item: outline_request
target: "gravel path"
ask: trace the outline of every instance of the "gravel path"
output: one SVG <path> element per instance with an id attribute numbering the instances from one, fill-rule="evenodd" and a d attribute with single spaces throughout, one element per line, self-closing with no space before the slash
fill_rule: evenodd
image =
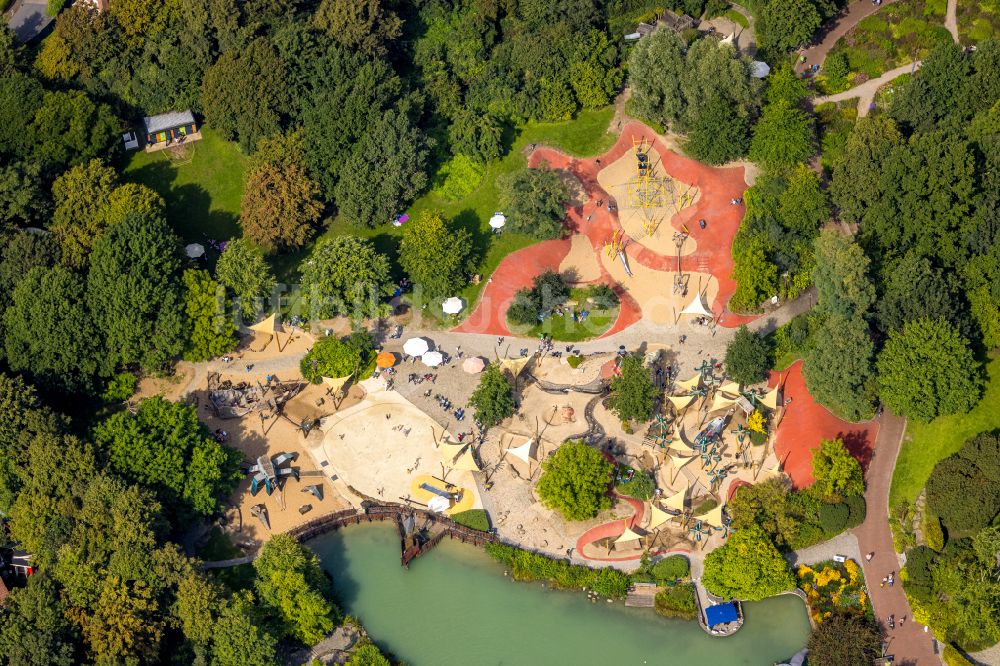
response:
<path id="1" fill-rule="evenodd" d="M 822 65 L 829 52 L 841 38 L 863 19 L 875 13 L 880 7 L 875 5 L 869 0 L 856 0 L 817 32 L 817 37 L 822 37 L 821 41 L 810 46 L 799 54 L 805 56 L 805 61 L 798 59 L 795 66 L 795 71 L 800 73 L 815 64 Z M 882 6 L 890 4 L 895 0 L 883 0 Z"/>
<path id="2" fill-rule="evenodd" d="M 948 0 L 944 25 L 949 32 L 956 43 L 960 43 L 957 22 L 957 0 Z"/>
<path id="3" fill-rule="evenodd" d="M 833 559 L 834 555 L 841 555 L 854 560 L 860 564 L 862 560 L 857 538 L 851 532 L 844 532 L 830 540 L 786 554 L 785 556 L 791 566 L 810 565 Z"/>

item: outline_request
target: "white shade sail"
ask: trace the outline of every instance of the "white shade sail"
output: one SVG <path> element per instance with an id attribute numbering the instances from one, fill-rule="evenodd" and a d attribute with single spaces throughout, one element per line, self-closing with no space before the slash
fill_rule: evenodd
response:
<path id="1" fill-rule="evenodd" d="M 489 226 L 494 229 L 499 229 L 505 226 L 506 222 L 505 216 L 501 213 L 497 212 L 490 218 L 489 222 Z"/>
<path id="2" fill-rule="evenodd" d="M 688 487 L 685 483 L 685 487 L 664 501 L 664 506 L 668 509 L 680 512 L 684 511 Z"/>
<path id="3" fill-rule="evenodd" d="M 675 468 L 679 470 L 689 463 L 697 458 L 699 456 L 695 456 L 685 457 L 681 456 L 669 455 L 669 459 L 670 458 Z"/>
<path id="4" fill-rule="evenodd" d="M 737 399 L 735 398 L 729 398 L 725 396 L 719 391 L 714 397 L 713 402 L 708 412 L 712 412 L 727 409 L 735 403 Z"/>
<path id="5" fill-rule="evenodd" d="M 617 538 L 615 542 L 616 544 L 629 542 L 641 539 L 641 535 L 637 534 L 626 524 L 625 530 L 622 535 Z"/>
<path id="6" fill-rule="evenodd" d="M 422 354 L 421 361 L 429 367 L 437 367 L 443 363 L 443 356 L 440 352 L 434 351 L 429 351 Z"/>
<path id="7" fill-rule="evenodd" d="M 779 385 L 767 392 L 760 400 L 760 403 L 771 410 L 777 409 L 777 400 L 780 387 Z"/>
<path id="8" fill-rule="evenodd" d="M 673 516 L 659 508 L 654 502 L 649 503 L 651 507 L 650 520 L 647 530 L 654 530 L 665 523 L 670 520 Z"/>
<path id="9" fill-rule="evenodd" d="M 403 348 L 403 352 L 411 356 L 421 356 L 429 350 L 430 346 L 427 340 L 423 338 L 411 338 L 404 343 Z"/>
<path id="10" fill-rule="evenodd" d="M 458 314 L 464 307 L 464 303 L 459 297 L 452 297 L 445 300 L 442 305 L 442 310 L 447 314 Z"/>
<path id="11" fill-rule="evenodd" d="M 736 382 L 731 381 L 722 385 L 719 389 L 719 391 L 727 393 L 736 396 L 740 395 L 740 385 Z"/>
<path id="12" fill-rule="evenodd" d="M 690 405 L 694 398 L 694 396 L 689 395 L 687 396 L 668 396 L 668 399 L 678 411 L 679 411 Z"/>
<path id="13" fill-rule="evenodd" d="M 463 362 L 462 367 L 465 372 L 472 374 L 476 374 L 483 371 L 486 365 L 484 360 L 480 357 L 468 357 Z"/>
<path id="14" fill-rule="evenodd" d="M 275 313 L 260 322 L 249 327 L 249 329 L 255 332 L 271 335 L 278 332 L 283 332 L 280 321 Z"/>
<path id="15" fill-rule="evenodd" d="M 535 443 L 534 439 L 529 439 L 528 441 L 516 448 L 508 449 L 506 453 L 515 457 L 529 465 L 534 458 L 532 454 L 532 449 Z"/>
<path id="16" fill-rule="evenodd" d="M 681 314 L 700 316 L 714 317 L 713 313 L 709 310 L 705 304 L 701 294 L 697 293 L 690 304 L 681 311 Z"/>

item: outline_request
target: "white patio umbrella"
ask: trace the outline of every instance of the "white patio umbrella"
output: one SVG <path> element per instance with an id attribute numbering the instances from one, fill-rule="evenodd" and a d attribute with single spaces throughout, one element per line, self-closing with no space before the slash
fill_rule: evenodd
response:
<path id="1" fill-rule="evenodd" d="M 460 298 L 456 297 L 452 297 L 445 300 L 442 305 L 442 310 L 448 314 L 457 314 L 464 308 L 464 304 Z"/>
<path id="2" fill-rule="evenodd" d="M 494 229 L 499 229 L 505 226 L 506 222 L 506 218 L 501 212 L 497 212 L 490 218 L 489 222 L 489 226 Z"/>
<path id="3" fill-rule="evenodd" d="M 199 258 L 205 254 L 205 249 L 203 245 L 197 243 L 193 243 L 186 246 L 185 249 L 186 256 L 193 259 Z"/>
<path id="4" fill-rule="evenodd" d="M 429 367 L 435 367 L 443 363 L 443 356 L 440 352 L 434 351 L 430 351 L 424 353 L 421 357 L 422 362 Z"/>
<path id="5" fill-rule="evenodd" d="M 465 372 L 472 374 L 480 373 L 485 369 L 485 361 L 480 357 L 469 357 L 464 360 L 462 367 Z"/>
<path id="6" fill-rule="evenodd" d="M 419 338 L 411 338 L 404 343 L 403 348 L 404 353 L 411 356 L 421 356 L 429 350 L 430 346 L 427 340 L 417 337 Z"/>

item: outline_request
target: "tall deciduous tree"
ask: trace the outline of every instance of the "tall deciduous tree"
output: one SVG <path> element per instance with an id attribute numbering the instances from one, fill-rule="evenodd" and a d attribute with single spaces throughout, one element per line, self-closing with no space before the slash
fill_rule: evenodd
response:
<path id="1" fill-rule="evenodd" d="M 315 384 L 319 384 L 323 377 L 337 378 L 351 376 L 359 378 L 359 372 L 374 360 L 374 352 L 370 335 L 365 331 L 359 330 L 343 340 L 333 335 L 320 338 L 299 363 L 303 377 Z"/>
<path id="2" fill-rule="evenodd" d="M 117 174 L 114 169 L 95 159 L 72 168 L 57 178 L 53 184 L 53 195 L 55 207 L 51 230 L 60 244 L 62 261 L 68 266 L 77 269 L 86 266 L 90 251 L 94 242 L 107 226 L 106 210 L 110 197 L 116 186 Z"/>
<path id="3" fill-rule="evenodd" d="M 326 318 L 347 314 L 365 316 L 374 309 L 373 302 L 391 293 L 389 259 L 377 251 L 369 241 L 353 236 L 339 236 L 321 239 L 302 268 L 302 291 L 305 298 L 310 318 Z"/>
<path id="4" fill-rule="evenodd" d="M 77 650 L 77 636 L 72 625 L 65 617 L 66 608 L 59 596 L 58 588 L 47 574 L 37 574 L 29 577 L 26 588 L 15 589 L 6 603 L 0 628 L 0 656 L 5 663 L 23 666 L 70 666 L 81 662 Z"/>
<path id="5" fill-rule="evenodd" d="M 872 415 L 876 390 L 872 364 L 874 353 L 874 344 L 867 326 L 862 319 L 856 318 L 849 319 L 840 315 L 830 315 L 823 321 L 815 335 L 814 347 L 806 357 L 803 371 L 806 383 L 811 395 L 819 402 L 829 407 L 838 414 L 850 420 L 858 420 Z"/>
<path id="6" fill-rule="evenodd" d="M 19 283 L 13 294 L 11 307 L 4 313 L 4 346 L 8 363 L 13 370 L 26 373 L 38 384 L 75 393 L 94 392 L 97 377 L 108 373 L 109 367 L 104 361 L 104 351 L 99 333 L 94 325 L 87 307 L 85 286 L 82 279 L 64 267 L 34 268 Z"/>
<path id="7" fill-rule="evenodd" d="M 972 533 L 989 525 L 1000 511 L 1000 437 L 993 433 L 984 433 L 967 440 L 959 451 L 936 464 L 928 480 L 926 488 L 929 508 L 938 516 L 949 531 L 951 538 Z"/>
<path id="8" fill-rule="evenodd" d="M 954 274 L 935 268 L 927 258 L 911 252 L 899 262 L 893 263 L 884 280 L 884 291 L 877 305 L 877 322 L 880 329 L 885 332 L 902 329 L 907 322 L 922 318 L 943 318 L 955 325 L 967 335 L 972 332 L 965 310 L 959 281 Z"/>
<path id="9" fill-rule="evenodd" d="M 322 572 L 318 558 L 289 535 L 279 533 L 267 542 L 254 562 L 257 577 L 255 584 L 261 602 L 275 611 L 284 633 L 308 645 L 318 643 L 333 628 L 337 610 L 323 595 L 330 587 Z"/>
<path id="10" fill-rule="evenodd" d="M 213 628 L 212 665 L 217 666 L 275 666 L 278 662 L 276 658 L 277 640 L 268 630 L 253 620 L 254 611 L 252 595 L 248 590 L 236 594 L 231 602 L 226 604 Z"/>
<path id="11" fill-rule="evenodd" d="M 389 110 L 376 120 L 356 145 L 344 164 L 335 191 L 336 202 L 341 212 L 350 222 L 364 226 L 375 227 L 390 222 L 393 216 L 401 212 L 427 184 L 427 175 L 424 169 L 428 157 L 427 142 L 422 131 L 412 125 L 406 114 L 401 110 Z"/>
<path id="12" fill-rule="evenodd" d="M 867 618 L 839 613 L 835 613 L 817 625 L 809 637 L 808 646 L 810 662 L 816 666 L 844 666 L 848 664 L 870 664 L 881 655 L 882 637 L 877 628 Z"/>
<path id="13" fill-rule="evenodd" d="M 297 249 L 303 246 L 315 231 L 315 226 L 322 212 L 318 185 L 310 179 L 300 164 L 280 164 L 269 162 L 255 167 L 248 171 L 245 189 L 242 197 L 240 222 L 246 237 L 268 252 Z"/>
<path id="14" fill-rule="evenodd" d="M 346 48 L 358 51 L 368 56 L 380 56 L 386 53 L 386 42 L 393 40 L 401 34 L 402 22 L 394 13 L 386 9 L 384 0 L 322 0 L 313 17 L 314 24 Z"/>
<path id="15" fill-rule="evenodd" d="M 701 111 L 696 118 L 692 120 L 685 145 L 686 152 L 696 159 L 711 164 L 722 164 L 739 158 L 745 155 L 749 147 L 749 122 L 747 118 L 733 113 L 729 102 L 720 96 L 714 96 L 705 102 Z"/>
<path id="16" fill-rule="evenodd" d="M 822 231 L 815 243 L 816 265 L 813 275 L 818 292 L 820 305 L 826 312 L 847 318 L 865 317 L 875 301 L 875 289 L 868 274 L 869 260 L 862 249 L 849 237 L 833 229 Z"/>
<path id="17" fill-rule="evenodd" d="M 0 166 L 0 234 L 18 226 L 28 226 L 37 225 L 51 216 L 51 203 L 43 187 L 41 168 L 37 162 L 14 162 Z"/>
<path id="18" fill-rule="evenodd" d="M 958 414 L 966 412 L 977 403 L 982 391 L 982 371 L 971 350 L 968 341 L 962 337 L 954 325 L 943 319 L 915 319 L 905 325 L 902 331 L 892 331 L 877 361 L 880 397 L 894 412 L 928 422 L 940 414 Z"/>
<path id="19" fill-rule="evenodd" d="M 685 43 L 673 30 L 657 30 L 634 46 L 629 59 L 629 81 L 636 110 L 643 117 L 667 125 L 680 119 L 684 109 L 685 100 L 681 88 L 681 74 L 685 66 Z"/>
<path id="20" fill-rule="evenodd" d="M 49 235 L 26 232 L 18 232 L 0 239 L 0 309 L 5 309 L 9 304 L 15 287 L 34 267 L 49 268 L 57 262 L 59 257 L 59 247 L 53 238 Z"/>
<path id="21" fill-rule="evenodd" d="M 815 3 L 810 0 L 764 0 L 756 14 L 757 19 L 755 29 L 761 47 L 777 59 L 783 52 L 807 43 L 822 23 L 823 18 Z"/>
<path id="22" fill-rule="evenodd" d="M 515 409 L 514 404 L 513 392 L 510 382 L 497 365 L 490 365 L 482 373 L 479 384 L 468 401 L 475 410 L 475 418 L 487 428 L 496 425 L 513 414 Z"/>
<path id="23" fill-rule="evenodd" d="M 119 412 L 101 422 L 94 431 L 94 441 L 106 452 L 113 467 L 119 474 L 155 489 L 165 504 L 182 517 L 186 515 L 210 515 L 234 489 L 240 478 L 239 470 L 240 454 L 234 450 L 219 444 L 199 421 L 193 407 L 156 397 L 142 401 L 135 413 Z"/>
<path id="24" fill-rule="evenodd" d="M 183 297 L 179 277 L 180 260 L 179 241 L 163 218 L 132 215 L 106 231 L 96 241 L 91 255 L 88 279 L 88 301 L 92 317 L 108 349 L 107 362 L 112 365 L 121 366 L 137 364 L 148 370 L 156 371 L 183 350 L 185 325 L 183 310 Z"/>
<path id="25" fill-rule="evenodd" d="M 566 520 L 584 520 L 595 517 L 600 511 L 611 507 L 611 500 L 607 493 L 612 477 L 613 467 L 600 452 L 580 441 L 563 443 L 552 457 L 542 463 L 543 471 L 536 488 L 545 507 L 558 510 Z"/>
<path id="26" fill-rule="evenodd" d="M 466 230 L 446 223 L 439 214 L 424 212 L 414 220 L 410 220 L 404 227 L 399 256 L 400 263 L 416 287 L 422 288 L 425 295 L 432 298 L 449 295 L 464 285 L 472 268 L 472 239 Z"/>
<path id="27" fill-rule="evenodd" d="M 206 72 L 202 86 L 202 103 L 207 123 L 221 132 L 224 137 L 238 140 L 243 152 L 251 153 L 261 138 L 277 134 L 280 130 L 281 114 L 287 103 L 284 67 L 270 43 L 265 38 L 257 38 L 242 49 L 225 52 Z"/>
<path id="28" fill-rule="evenodd" d="M 812 467 L 813 475 L 816 480 L 815 488 L 824 496 L 830 498 L 841 498 L 849 496 L 861 495 L 864 491 L 864 481 L 861 467 L 857 460 L 846 448 L 842 439 L 822 440 L 819 449 L 813 450 Z"/>
<path id="29" fill-rule="evenodd" d="M 259 310 L 257 303 L 258 299 L 268 299 L 277 285 L 274 275 L 261 250 L 246 239 L 236 239 L 227 243 L 216 264 L 216 279 L 234 294 L 238 308 L 246 316 L 251 316 Z"/>
<path id="30" fill-rule="evenodd" d="M 645 366 L 641 357 L 633 354 L 623 357 L 619 368 L 620 373 L 611 380 L 611 394 L 609 400 L 609 408 L 624 422 L 636 421 L 642 423 L 651 418 L 654 401 L 659 392 L 654 384 L 649 370 Z"/>
<path id="31" fill-rule="evenodd" d="M 770 364 L 770 351 L 767 342 L 757 334 L 751 331 L 744 325 L 737 330 L 732 340 L 727 347 L 725 357 L 725 365 L 728 373 L 736 382 L 746 385 L 753 384 L 763 381 Z"/>
<path id="32" fill-rule="evenodd" d="M 766 242 L 760 234 L 748 234 L 745 241 L 741 233 L 736 236 L 740 240 L 734 243 L 733 252 L 734 262 L 733 277 L 737 282 L 737 288 L 730 302 L 730 307 L 736 311 L 756 311 L 764 300 L 777 294 L 777 266 L 768 259 Z"/>
<path id="33" fill-rule="evenodd" d="M 756 601 L 788 590 L 795 586 L 795 581 L 787 563 L 761 528 L 755 525 L 749 525 L 731 534 L 725 544 L 706 555 L 702 581 L 708 591 L 723 598 Z"/>
<path id="34" fill-rule="evenodd" d="M 544 167 L 535 169 L 526 169 L 498 178 L 500 204 L 507 217 L 507 228 L 513 231 L 526 234 L 538 239 L 551 239 L 560 237 L 563 232 L 563 221 L 566 215 L 565 206 L 570 198 L 570 190 L 559 174 Z"/>
<path id="35" fill-rule="evenodd" d="M 93 102 L 82 90 L 46 92 L 41 105 L 37 110 L 31 130 L 35 140 L 34 155 L 42 164 L 52 170 L 72 164 L 78 164 L 103 156 L 117 136 L 119 122 L 107 104 Z"/>
<path id="36" fill-rule="evenodd" d="M 227 306 L 224 289 L 212 279 L 207 271 L 190 269 L 184 272 L 183 281 L 185 288 L 185 309 L 189 331 L 188 341 L 185 358 L 191 361 L 203 361 L 223 354 L 233 350 L 238 343 L 235 327 Z"/>
<path id="37" fill-rule="evenodd" d="M 812 116 L 800 109 L 792 107 L 785 101 L 779 101 L 766 106 L 760 119 L 754 128 L 750 149 L 750 159 L 769 169 L 786 169 L 805 161 L 816 151 Z"/>

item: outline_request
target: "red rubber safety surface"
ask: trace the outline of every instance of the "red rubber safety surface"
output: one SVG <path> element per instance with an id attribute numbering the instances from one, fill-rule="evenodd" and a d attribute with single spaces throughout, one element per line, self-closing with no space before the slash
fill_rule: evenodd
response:
<path id="1" fill-rule="evenodd" d="M 718 323 L 726 327 L 736 327 L 757 317 L 730 313 L 726 307 L 736 288 L 732 275 L 733 263 L 731 248 L 745 210 L 744 205 L 732 205 L 730 200 L 742 198 L 746 188 L 743 167 L 711 167 L 672 152 L 657 137 L 652 143 L 666 172 L 678 181 L 695 186 L 701 192 L 697 202 L 672 217 L 669 223 L 678 232 L 686 225 L 696 244 L 696 251 L 681 258 L 681 270 L 711 273 L 719 282 L 718 294 L 710 307 L 716 312 L 723 312 Z M 591 158 L 575 158 L 553 148 L 539 146 L 528 158 L 528 166 L 535 169 L 546 163 L 550 168 L 566 170 L 578 179 L 585 193 L 584 204 L 567 207 L 565 225 L 568 232 L 586 234 L 596 254 L 602 252 L 604 245 L 621 226 L 616 213 L 609 213 L 607 205 L 597 206 L 595 202 L 614 200 L 597 181 L 598 172 L 633 149 L 633 140 L 653 139 L 655 132 L 643 124 L 633 121 L 624 127 L 615 145 L 602 156 Z M 501 262 L 484 289 L 473 313 L 454 331 L 509 336 L 505 315 L 516 290 L 530 285 L 533 278 L 546 270 L 557 270 L 571 248 L 568 240 L 542 242 L 510 254 Z M 626 245 L 628 260 L 664 273 L 664 290 L 671 288 L 676 259 L 673 255 L 662 255 L 642 245 L 640 240 Z M 617 322 L 601 337 L 608 337 L 641 320 L 641 308 L 603 267 L 597 254 L 602 276 L 596 281 L 611 285 L 623 300 Z M 697 223 L 701 218 L 708 221 L 706 229 L 700 229 Z"/>
<path id="2" fill-rule="evenodd" d="M 810 486 L 815 480 L 812 474 L 812 456 L 822 440 L 842 438 L 848 451 L 857 458 L 863 470 L 867 470 L 873 452 L 879 425 L 876 421 L 853 423 L 840 419 L 814 400 L 807 390 L 802 372 L 802 361 L 798 361 L 781 373 L 772 372 L 769 379 L 769 387 L 775 387 L 780 379 L 784 383 L 783 396 L 786 403 L 784 416 L 778 427 L 775 439 L 775 448 L 778 459 L 783 462 L 783 471 L 790 476 L 793 486 L 800 489 Z M 793 401 L 788 404 L 789 397 Z"/>
<path id="3" fill-rule="evenodd" d="M 599 525 L 583 533 L 578 539 L 576 545 L 577 554 L 586 559 L 594 561 L 616 562 L 637 560 L 641 558 L 642 551 L 623 557 L 602 557 L 585 554 L 585 547 L 603 538 L 620 536 L 624 533 L 626 522 L 629 527 L 634 527 L 641 522 L 644 514 L 644 502 L 633 498 L 623 496 L 616 493 L 612 493 L 614 497 L 623 500 L 631 505 L 635 511 L 632 517 L 624 520 L 620 519 Z"/>

